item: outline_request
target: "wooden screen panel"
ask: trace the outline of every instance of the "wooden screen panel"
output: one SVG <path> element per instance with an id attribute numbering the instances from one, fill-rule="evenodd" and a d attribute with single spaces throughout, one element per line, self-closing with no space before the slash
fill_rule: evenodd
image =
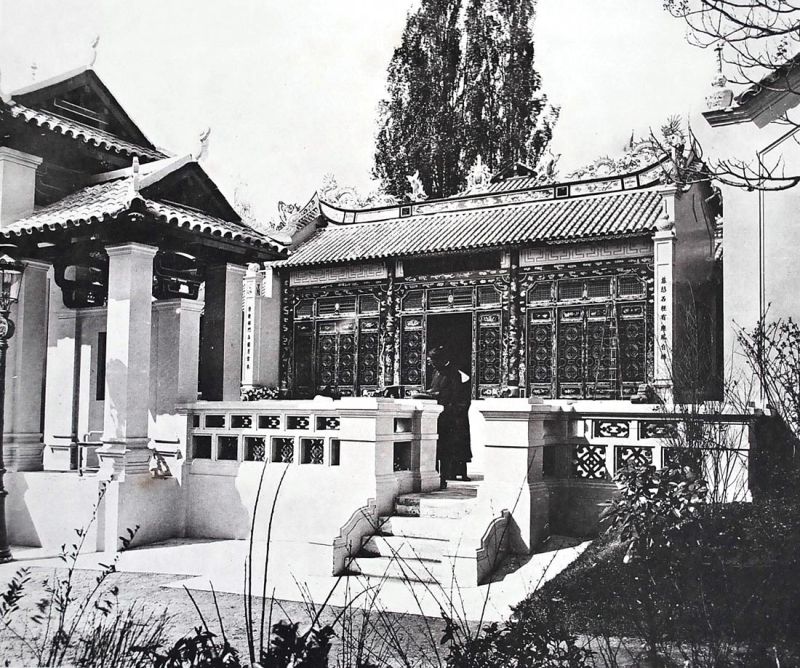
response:
<path id="1" fill-rule="evenodd" d="M 294 325 L 294 344 L 293 348 L 294 366 L 294 383 L 296 391 L 300 396 L 311 396 L 314 392 L 313 361 L 314 357 L 313 342 L 314 336 L 312 323 L 299 323 Z"/>
<path id="2" fill-rule="evenodd" d="M 402 322 L 401 345 L 401 384 L 421 387 L 423 380 L 423 366 L 425 362 L 423 346 L 424 336 L 422 316 L 403 317 Z"/>
<path id="3" fill-rule="evenodd" d="M 499 311 L 478 314 L 477 348 L 477 376 L 479 396 L 487 396 L 499 387 L 502 380 L 502 371 L 501 367 L 502 353 L 501 315 Z"/>
<path id="4" fill-rule="evenodd" d="M 527 347 L 527 380 L 531 396 L 553 397 L 553 381 L 554 377 L 553 368 L 553 319 L 551 309 L 530 311 L 528 318 Z"/>

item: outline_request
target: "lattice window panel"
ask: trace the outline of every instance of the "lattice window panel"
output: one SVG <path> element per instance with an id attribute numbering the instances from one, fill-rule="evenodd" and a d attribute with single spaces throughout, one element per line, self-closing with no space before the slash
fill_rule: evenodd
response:
<path id="1" fill-rule="evenodd" d="M 652 465 L 653 450 L 649 447 L 620 445 L 615 447 L 615 469 L 619 470 L 624 467 L 629 466 L 639 467 Z"/>
<path id="2" fill-rule="evenodd" d="M 501 349 L 502 345 L 500 324 L 501 318 L 499 313 L 481 314 L 479 321 L 477 346 L 478 378 L 479 384 L 499 384 L 501 380 Z"/>
<path id="3" fill-rule="evenodd" d="M 574 445 L 572 465 L 572 469 L 573 477 L 581 479 L 598 480 L 606 479 L 608 476 L 606 464 L 606 446 L 586 443 Z"/>
<path id="4" fill-rule="evenodd" d="M 623 297 L 632 296 L 643 296 L 645 292 L 645 286 L 643 281 L 638 277 L 630 275 L 618 276 L 618 295 Z"/>
<path id="5" fill-rule="evenodd" d="M 607 298 L 611 296 L 611 280 L 610 276 L 605 278 L 601 278 L 589 279 L 586 286 L 588 298 Z"/>
<path id="6" fill-rule="evenodd" d="M 496 288 L 492 286 L 482 286 L 478 288 L 478 302 L 480 306 L 495 305 L 500 304 L 500 294 Z"/>
<path id="7" fill-rule="evenodd" d="M 677 423 L 670 421 L 659 420 L 657 421 L 641 421 L 639 424 L 639 439 L 660 439 L 673 438 L 677 436 Z"/>
<path id="8" fill-rule="evenodd" d="M 225 428 L 226 422 L 226 415 L 216 415 L 207 414 L 205 417 L 205 428 Z"/>
<path id="9" fill-rule="evenodd" d="M 423 346 L 422 318 L 404 318 L 401 342 L 401 384 L 416 385 L 422 383 Z"/>
<path id="10" fill-rule="evenodd" d="M 560 280 L 558 283 L 558 299 L 578 299 L 583 297 L 584 291 L 583 281 L 567 280 Z"/>
<path id="11" fill-rule="evenodd" d="M 330 329 L 321 327 L 318 335 L 317 346 L 317 385 L 324 386 L 331 386 L 335 383 L 336 377 L 336 337 L 335 328 L 331 327 Z"/>
<path id="12" fill-rule="evenodd" d="M 379 376 L 379 349 L 380 339 L 377 320 L 361 321 L 360 328 L 358 359 L 358 384 L 370 386 L 378 384 Z"/>
<path id="13" fill-rule="evenodd" d="M 266 439 L 263 437 L 245 437 L 245 461 L 256 461 L 261 462 L 265 460 L 266 454 Z"/>
<path id="14" fill-rule="evenodd" d="M 259 429 L 268 429 L 266 430 L 281 429 L 281 419 L 279 415 L 259 415 L 258 418 L 258 425 Z"/>
<path id="15" fill-rule="evenodd" d="M 344 297 L 334 298 L 319 299 L 317 304 L 318 316 L 328 316 L 342 314 L 354 314 L 356 311 L 356 297 Z"/>
<path id="16" fill-rule="evenodd" d="M 295 318 L 309 318 L 313 316 L 314 312 L 314 300 L 309 299 L 300 301 L 295 307 Z"/>
<path id="17" fill-rule="evenodd" d="M 593 422 L 593 436 L 601 438 L 627 438 L 630 434 L 630 425 L 628 421 L 620 420 L 599 420 L 595 419 Z"/>
<path id="18" fill-rule="evenodd" d="M 234 461 L 238 459 L 238 436 L 226 436 L 220 435 L 217 440 L 217 460 L 232 460 Z"/>
<path id="19" fill-rule="evenodd" d="M 473 304 L 473 288 L 455 288 L 453 289 L 431 289 L 428 293 L 428 305 L 430 309 L 438 309 L 458 307 L 471 307 Z"/>
<path id="20" fill-rule="evenodd" d="M 552 281 L 537 281 L 530 289 L 528 293 L 528 302 L 545 301 L 550 301 L 552 298 Z"/>
<path id="21" fill-rule="evenodd" d="M 419 290 L 414 290 L 408 292 L 402 299 L 402 308 L 405 310 L 411 310 L 422 309 L 423 305 L 423 291 Z"/>
<path id="22" fill-rule="evenodd" d="M 272 442 L 272 455 L 271 460 L 275 463 L 292 463 L 294 460 L 294 439 L 289 437 L 273 437 Z"/>
<path id="23" fill-rule="evenodd" d="M 360 313 L 377 313 L 379 310 L 379 302 L 376 296 L 368 295 L 363 295 L 365 296 L 360 296 L 358 300 Z"/>
<path id="24" fill-rule="evenodd" d="M 301 464 L 311 464 L 320 465 L 324 463 L 324 440 L 320 438 L 301 439 Z"/>

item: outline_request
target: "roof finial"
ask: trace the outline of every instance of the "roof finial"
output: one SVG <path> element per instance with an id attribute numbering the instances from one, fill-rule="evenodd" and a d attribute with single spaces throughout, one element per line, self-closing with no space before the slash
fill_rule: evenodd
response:
<path id="1" fill-rule="evenodd" d="M 97 59 L 97 49 L 100 39 L 99 33 L 93 39 L 90 43 L 90 51 L 89 56 L 88 65 L 87 69 L 92 69 Z"/>
<path id="2" fill-rule="evenodd" d="M 5 104 L 10 104 L 12 98 L 10 94 L 4 92 L 2 84 L 2 70 L 0 70 L 0 100 Z"/>
<path id="3" fill-rule="evenodd" d="M 208 150 L 209 139 L 211 132 L 211 127 L 207 127 L 201 131 L 198 138 L 199 142 L 198 148 L 195 155 L 193 156 L 196 161 L 199 162 L 207 156 Z"/>
<path id="4" fill-rule="evenodd" d="M 139 192 L 140 182 L 140 164 L 138 156 L 134 156 L 132 162 L 131 170 L 132 174 L 131 187 L 131 197 L 137 196 Z"/>
<path id="5" fill-rule="evenodd" d="M 728 82 L 723 72 L 723 44 L 720 40 L 715 47 L 717 62 L 717 72 L 712 82 L 712 91 L 706 98 L 706 103 L 708 111 L 723 110 L 728 109 L 733 104 L 733 93 L 731 89 L 727 87 Z"/>

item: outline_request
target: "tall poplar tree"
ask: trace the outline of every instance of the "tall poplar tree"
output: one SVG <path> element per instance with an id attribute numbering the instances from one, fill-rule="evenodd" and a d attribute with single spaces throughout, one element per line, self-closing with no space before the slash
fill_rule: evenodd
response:
<path id="1" fill-rule="evenodd" d="M 550 142 L 558 111 L 548 105 L 547 98 L 541 91 L 541 79 L 534 67 L 534 47 L 532 29 L 534 14 L 534 0 L 469 0 L 465 21 L 466 45 L 463 63 L 463 140 L 462 165 L 468 170 L 479 154 L 490 170 L 495 171 L 506 165 L 519 162 L 536 166 Z"/>
<path id="2" fill-rule="evenodd" d="M 427 193 L 435 198 L 459 193 L 478 154 L 493 172 L 509 163 L 524 162 L 535 166 L 547 148 L 558 113 L 540 91 L 541 80 L 533 65 L 534 51 L 532 29 L 535 0 L 422 0 L 420 8 L 408 17 L 401 44 L 395 51 L 388 70 L 387 87 L 388 99 L 381 103 L 375 157 L 375 172 L 389 192 L 401 199 L 409 191 L 408 176 L 418 172 Z"/>
<path id="3" fill-rule="evenodd" d="M 389 66 L 387 82 L 388 100 L 381 102 L 375 157 L 375 173 L 382 181 L 387 191 L 401 199 L 409 190 L 408 176 L 418 172 L 426 192 L 436 198 L 457 192 L 464 179 L 460 163 L 460 148 L 462 128 L 458 107 L 461 54 L 461 31 L 460 26 L 461 0 L 422 0 L 420 9 L 409 15 L 400 46 L 395 51 Z"/>

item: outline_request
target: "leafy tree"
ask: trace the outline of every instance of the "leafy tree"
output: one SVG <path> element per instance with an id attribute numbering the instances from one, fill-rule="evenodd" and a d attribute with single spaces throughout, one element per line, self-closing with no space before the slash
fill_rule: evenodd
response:
<path id="1" fill-rule="evenodd" d="M 515 161 L 536 164 L 548 145 L 558 113 L 540 91 L 541 79 L 533 67 L 534 50 L 531 29 L 535 0 L 422 0 L 420 8 L 408 17 L 401 44 L 395 51 L 388 70 L 387 98 L 380 106 L 374 175 L 383 180 L 386 190 L 400 199 L 409 192 L 408 177 L 417 172 L 427 194 L 433 197 L 447 197 L 463 190 L 467 174 L 480 156 L 492 171 Z"/>
<path id="2" fill-rule="evenodd" d="M 379 127 L 375 156 L 375 175 L 383 181 L 388 192 L 401 199 L 408 189 L 407 176 L 418 171 L 427 193 L 436 197 L 450 195 L 458 190 L 464 179 L 459 163 L 462 132 L 457 110 L 461 31 L 459 24 L 462 0 L 422 0 L 420 8 L 409 16 L 400 46 L 396 49 L 389 66 L 387 79 L 388 99 L 382 102 L 379 111 Z"/>
<path id="3" fill-rule="evenodd" d="M 548 107 L 547 98 L 540 92 L 541 78 L 533 66 L 534 50 L 531 28 L 534 12 L 533 0 L 471 0 L 467 8 L 465 21 L 466 45 L 463 68 L 464 92 L 464 148 L 461 165 L 469 169 L 479 155 L 493 172 L 505 165 L 520 162 L 536 165 L 550 141 L 559 110 Z"/>

